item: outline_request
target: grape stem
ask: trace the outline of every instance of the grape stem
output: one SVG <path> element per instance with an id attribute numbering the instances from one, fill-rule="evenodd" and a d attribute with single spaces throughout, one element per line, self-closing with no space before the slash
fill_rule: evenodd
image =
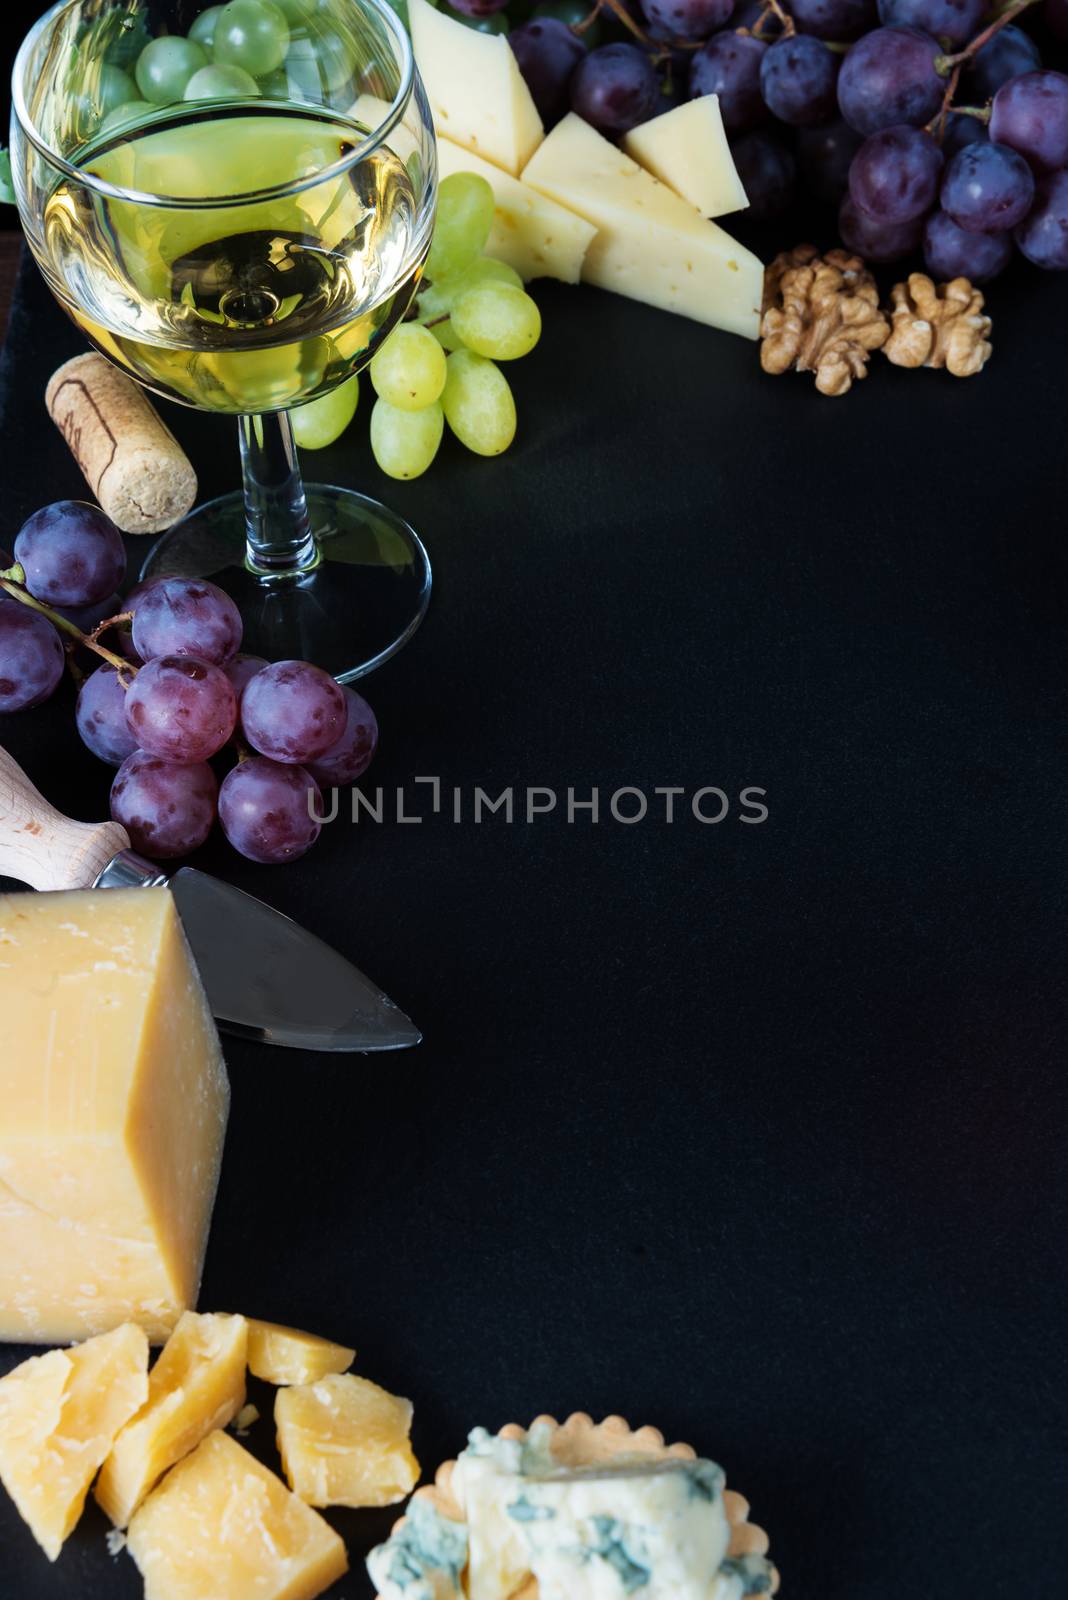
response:
<path id="1" fill-rule="evenodd" d="M 652 39 L 629 13 L 621 0 L 595 0 L 592 10 L 581 22 L 568 25 L 573 33 L 580 37 L 598 20 L 604 10 L 610 11 L 621 24 L 651 53 L 655 65 L 669 59 L 673 50 L 697 50 L 702 49 L 705 41 L 672 40 L 670 45 Z"/>
<path id="2" fill-rule="evenodd" d="M 45 616 L 56 628 L 98 655 L 115 668 L 125 688 L 136 672 L 135 667 L 121 656 L 99 643 L 98 635 L 114 624 L 132 617 L 132 613 L 123 613 L 102 622 L 88 635 L 60 613 L 35 599 L 25 586 L 25 571 L 17 561 L 12 567 L 0 572 L 0 588 L 17 600 Z"/>
<path id="3" fill-rule="evenodd" d="M 937 56 L 934 64 L 938 75 L 949 78 L 940 109 L 926 129 L 941 143 L 944 137 L 948 115 L 952 109 L 988 122 L 990 118 L 990 108 L 957 108 L 952 104 L 958 89 L 963 69 L 1002 28 L 1037 2 L 1037 0 L 1011 0 L 993 21 L 978 34 L 960 51 L 954 54 Z"/>

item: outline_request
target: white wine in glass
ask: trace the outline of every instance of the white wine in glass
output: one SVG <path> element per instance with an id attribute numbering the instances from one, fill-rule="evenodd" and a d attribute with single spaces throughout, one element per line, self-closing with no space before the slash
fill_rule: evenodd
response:
<path id="1" fill-rule="evenodd" d="M 236 0 L 188 19 L 182 4 L 145 9 L 129 0 L 68 0 L 41 19 L 22 47 L 15 69 L 13 147 L 20 212 L 34 254 L 56 298 L 99 350 L 153 392 L 201 409 L 238 415 L 245 489 L 200 508 L 154 547 L 142 575 L 205 575 L 229 591 L 243 610 L 249 649 L 272 658 L 307 656 L 347 681 L 390 656 L 414 632 L 429 599 L 431 569 L 421 542 L 403 519 L 353 490 L 302 486 L 286 410 L 329 393 L 363 367 L 411 304 L 429 245 L 437 176 L 430 119 L 402 24 L 382 0 Z"/>

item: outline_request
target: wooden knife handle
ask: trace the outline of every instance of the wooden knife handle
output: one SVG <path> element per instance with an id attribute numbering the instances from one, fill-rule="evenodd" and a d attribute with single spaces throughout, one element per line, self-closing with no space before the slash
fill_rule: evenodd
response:
<path id="1" fill-rule="evenodd" d="M 121 851 L 129 849 L 130 842 L 126 831 L 117 823 L 84 824 L 65 817 L 44 800 L 15 760 L 0 746 L 0 874 L 19 880 L 41 891 L 89 888 L 109 861 Z"/>

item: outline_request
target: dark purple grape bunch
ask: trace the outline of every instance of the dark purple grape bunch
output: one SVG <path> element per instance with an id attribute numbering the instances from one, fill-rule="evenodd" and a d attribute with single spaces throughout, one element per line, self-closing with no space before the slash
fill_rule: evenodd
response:
<path id="1" fill-rule="evenodd" d="M 206 842 L 217 818 L 229 842 L 246 857 L 265 864 L 294 860 L 309 850 L 321 831 L 322 786 L 351 786 L 369 766 L 377 747 L 378 727 L 368 702 L 307 661 L 274 663 L 240 653 L 242 621 L 235 603 L 207 580 L 175 577 L 148 580 L 134 587 L 123 602 L 116 591 L 126 575 L 121 535 L 96 507 L 63 501 L 31 516 L 17 537 L 13 563 L 0 554 L 9 589 L 0 594 L 0 711 L 22 710 L 49 698 L 65 674 L 64 637 L 87 644 L 105 659 L 81 682 L 74 718 L 86 748 L 118 770 L 111 788 L 111 816 L 126 828 L 134 849 L 155 860 L 186 856 Z M 209 762 L 229 749 L 239 757 L 220 782 Z M 133 627 L 95 629 L 110 618 L 131 614 Z M 118 650 L 103 642 L 119 633 Z"/>

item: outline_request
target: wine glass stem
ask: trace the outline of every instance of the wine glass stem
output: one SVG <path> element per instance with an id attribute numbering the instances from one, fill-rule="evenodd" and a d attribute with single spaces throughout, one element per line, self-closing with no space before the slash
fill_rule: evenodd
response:
<path id="1" fill-rule="evenodd" d="M 246 525 L 247 531 L 246 566 L 265 577 L 304 572 L 317 564 L 318 554 L 311 528 L 298 457 L 288 414 L 284 411 L 242 416 L 239 421 Z"/>

